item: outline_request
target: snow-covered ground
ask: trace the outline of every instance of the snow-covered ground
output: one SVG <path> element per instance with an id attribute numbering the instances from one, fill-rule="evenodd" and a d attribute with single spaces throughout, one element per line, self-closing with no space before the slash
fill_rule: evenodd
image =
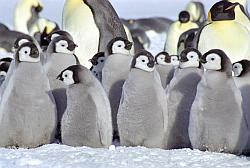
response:
<path id="1" fill-rule="evenodd" d="M 119 147 L 115 149 L 114 148 L 108 149 L 97 149 L 82 147 L 75 148 L 63 145 L 51 144 L 52 145 L 47 145 L 34 149 L 10 149 L 0 148 L 0 168 L 25 168 L 29 167 L 40 168 L 103 168 L 250 168 L 250 158 L 226 154 L 203 152 L 196 150 L 185 149 L 179 150 L 170 150 L 170 151 L 158 149 L 149 149 L 141 147 L 129 148 Z M 150 50 L 154 55 L 163 50 L 165 36 L 159 36 L 152 39 L 153 42 Z M 116 7 L 118 4 L 116 0 L 112 0 Z M 4 18 L 0 18 L 10 21 L 9 17 Z M 11 5 L 16 2 L 11 0 Z M 121 1 L 123 5 L 125 0 Z M 56 18 L 59 19 L 59 13 Z M 54 9 L 54 5 L 50 7 Z M 122 16 L 124 12 L 121 10 Z"/>
<path id="2" fill-rule="evenodd" d="M 197 150 L 184 149 L 180 150 L 174 150 L 148 149 L 143 147 L 129 148 L 119 147 L 113 150 L 105 149 L 95 149 L 83 147 L 74 148 L 69 146 L 52 144 L 53 145 L 47 145 L 34 149 L 0 149 L 0 168 L 25 168 L 29 167 L 40 168 L 91 168 L 250 168 L 250 161 L 245 157 L 238 157 L 233 155 L 205 152 L 201 152 Z"/>

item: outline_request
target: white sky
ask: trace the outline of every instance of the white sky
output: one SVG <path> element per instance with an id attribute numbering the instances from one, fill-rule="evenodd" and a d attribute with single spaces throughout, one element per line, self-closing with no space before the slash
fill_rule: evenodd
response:
<path id="1" fill-rule="evenodd" d="M 174 19 L 176 19 L 178 15 L 179 11 L 184 9 L 189 0 L 110 0 L 120 17 L 127 18 L 135 18 L 155 16 L 162 16 Z M 42 15 L 52 20 L 56 20 L 57 22 L 61 22 L 61 17 L 62 9 L 64 4 L 64 0 L 41 0 L 44 6 L 44 10 Z M 10 25 L 12 25 L 13 15 L 15 5 L 18 0 L 0 0 L 0 22 Z M 205 5 L 207 10 L 218 0 L 201 0 Z"/>

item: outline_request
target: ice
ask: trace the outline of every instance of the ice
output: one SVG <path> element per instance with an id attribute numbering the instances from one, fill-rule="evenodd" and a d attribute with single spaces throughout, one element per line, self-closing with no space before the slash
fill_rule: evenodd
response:
<path id="1" fill-rule="evenodd" d="M 79 167 L 84 168 L 210 168 L 212 167 L 223 168 L 227 167 L 244 168 L 250 167 L 250 163 L 247 157 L 228 154 L 214 153 L 188 149 L 174 150 L 149 149 L 142 147 L 118 147 L 114 150 L 106 149 L 96 149 L 85 147 L 72 147 L 56 144 L 50 144 L 34 149 L 8 149 L 0 148 L 0 168 L 12 167 L 19 168 L 33 167 L 40 168 L 66 168 L 71 167 L 75 168 Z"/>
<path id="2" fill-rule="evenodd" d="M 54 144 L 46 145 L 33 149 L 10 149 L 0 148 L 0 168 L 25 168 L 29 167 L 40 168 L 105 168 L 212 168 L 223 168 L 227 167 L 234 168 L 250 168 L 250 158 L 228 154 L 206 152 L 202 152 L 197 150 L 186 149 L 174 150 L 149 149 L 142 147 L 116 147 L 113 145 L 108 148 L 110 149 L 97 149 L 85 147 L 70 147 L 65 145 Z M 119 1 L 115 0 L 111 0 L 120 15 L 123 17 L 128 18 L 137 11 L 136 17 L 142 16 L 141 12 L 148 14 L 148 10 L 140 10 L 136 4 L 136 11 L 129 11 L 132 5 L 127 3 L 127 9 L 125 4 L 128 0 Z M 150 38 L 153 42 L 149 50 L 155 55 L 163 50 L 165 39 L 165 35 L 160 35 Z M 59 22 L 61 19 L 61 11 L 57 9 L 56 14 L 50 15 L 51 11 L 54 13 L 54 7 L 51 0 L 43 1 L 50 4 L 48 10 L 43 13 L 46 17 L 57 20 Z M 5 16 L 7 7 L 3 5 L 0 9 L 4 8 L 6 10 L 0 10 L 1 18 L 0 16 L 0 21 L 5 21 L 11 25 L 11 15 Z M 59 6 L 58 9 L 61 9 L 63 5 L 63 1 L 57 0 L 53 3 L 58 2 Z M 10 2 L 9 6 L 13 6 L 16 0 Z M 6 56 L 6 53 L 0 53 L 1 56 Z M 129 0 L 131 3 L 136 1 Z M 144 5 L 140 5 L 139 7 L 144 7 Z M 148 3 L 152 2 L 148 0 Z"/>

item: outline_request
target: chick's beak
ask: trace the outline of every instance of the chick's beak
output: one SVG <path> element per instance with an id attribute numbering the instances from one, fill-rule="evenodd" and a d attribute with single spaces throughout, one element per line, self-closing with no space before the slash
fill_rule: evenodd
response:
<path id="1" fill-rule="evenodd" d="M 60 75 L 62 74 L 58 75 L 56 79 L 59 79 L 57 80 L 63 81 L 62 75 Z"/>

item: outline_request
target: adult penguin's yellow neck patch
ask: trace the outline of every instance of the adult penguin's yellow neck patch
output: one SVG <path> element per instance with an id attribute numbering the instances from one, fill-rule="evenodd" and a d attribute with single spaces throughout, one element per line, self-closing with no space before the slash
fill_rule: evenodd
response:
<path id="1" fill-rule="evenodd" d="M 87 1 L 85 0 L 66 0 L 65 4 L 64 9 L 66 13 L 70 13 L 73 12 L 73 11 L 84 3 L 84 1 Z"/>
<path id="2" fill-rule="evenodd" d="M 208 13 L 208 21 L 211 22 L 212 22 L 212 18 L 210 10 Z"/>

